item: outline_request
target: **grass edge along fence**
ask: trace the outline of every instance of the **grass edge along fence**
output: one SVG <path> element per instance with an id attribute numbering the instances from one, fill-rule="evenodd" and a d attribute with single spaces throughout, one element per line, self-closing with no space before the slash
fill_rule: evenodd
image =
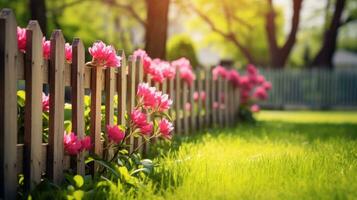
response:
<path id="1" fill-rule="evenodd" d="M 13 12 L 9 9 L 2 9 L 0 15 L 0 174 L 0 199 L 15 199 L 18 185 L 18 175 L 23 173 L 25 182 L 25 189 L 29 190 L 41 181 L 43 174 L 54 183 L 60 183 L 64 178 L 63 170 L 70 167 L 75 169 L 78 174 L 85 175 L 85 154 L 81 153 L 74 158 L 75 162 L 71 162 L 69 156 L 64 153 L 63 137 L 64 129 L 64 95 L 65 87 L 71 87 L 72 121 L 72 129 L 80 139 L 84 136 L 84 108 L 83 104 L 85 89 L 90 91 L 91 102 L 90 125 L 90 136 L 94 144 L 92 150 L 96 154 L 101 155 L 103 147 L 101 140 L 101 106 L 105 104 L 105 122 L 109 125 L 113 124 L 114 107 L 113 102 L 114 95 L 118 94 L 118 123 L 124 123 L 125 115 L 133 105 L 137 86 L 142 79 L 150 83 L 149 77 L 144 77 L 142 59 L 131 56 L 126 60 L 123 50 L 121 68 L 102 68 L 86 66 L 84 54 L 85 49 L 80 39 L 74 39 L 72 45 L 72 64 L 65 63 L 64 46 L 65 42 L 61 30 L 55 30 L 51 37 L 51 54 L 49 60 L 44 60 L 42 50 L 42 33 L 37 21 L 30 21 L 26 29 L 27 43 L 25 54 L 18 50 L 16 29 L 17 23 Z M 215 126 L 225 126 L 234 123 L 235 115 L 239 105 L 239 99 L 238 92 L 227 81 L 220 78 L 216 81 L 213 80 L 211 71 L 199 70 L 194 84 L 190 87 L 183 83 L 177 72 L 175 78 L 155 86 L 168 93 L 174 101 L 174 106 L 169 112 L 174 118 L 175 134 L 191 134 L 200 129 Z M 17 121 L 17 85 L 19 80 L 25 80 L 26 104 L 25 102 L 24 144 L 18 144 Z M 42 143 L 42 95 L 43 85 L 49 85 L 50 103 L 49 134 L 48 143 Z M 206 92 L 207 97 L 203 102 L 195 103 L 192 95 L 195 90 Z M 213 103 L 222 101 L 218 94 L 224 93 L 225 107 L 219 109 L 212 107 Z M 186 109 L 186 102 L 191 102 L 191 107 Z M 135 142 L 131 141 L 131 150 Z M 106 102 L 101 102 L 104 95 Z"/>

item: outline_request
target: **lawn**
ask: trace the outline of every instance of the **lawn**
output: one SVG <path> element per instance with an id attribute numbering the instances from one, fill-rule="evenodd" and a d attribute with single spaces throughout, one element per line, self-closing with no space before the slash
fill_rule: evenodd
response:
<path id="1" fill-rule="evenodd" d="M 177 137 L 173 143 L 174 149 L 167 153 L 157 161 L 161 164 L 156 169 L 156 195 L 142 195 L 150 199 L 183 199 L 187 200 L 196 199 L 357 199 L 357 112 L 272 112 L 264 111 L 257 116 L 259 120 L 254 126 L 248 125 L 239 125 L 235 128 L 211 131 L 191 137 Z"/>

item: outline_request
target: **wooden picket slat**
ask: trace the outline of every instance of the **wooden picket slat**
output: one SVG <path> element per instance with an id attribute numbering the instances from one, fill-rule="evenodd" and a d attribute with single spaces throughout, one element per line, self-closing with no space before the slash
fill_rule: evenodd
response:
<path id="1" fill-rule="evenodd" d="M 194 93 L 196 89 L 196 81 L 198 80 L 194 80 L 190 86 L 189 85 L 188 92 L 189 102 L 191 106 L 190 113 L 190 133 L 194 133 L 196 130 L 197 129 L 196 124 L 196 107 L 194 99 Z"/>
<path id="2" fill-rule="evenodd" d="M 230 105 L 228 90 L 229 85 L 228 84 L 228 80 L 224 80 L 223 85 L 224 83 L 224 90 L 223 88 L 224 94 L 224 102 L 225 106 L 224 111 L 224 126 L 228 126 L 229 124 L 229 103 Z"/>
<path id="3" fill-rule="evenodd" d="M 135 58 L 136 62 L 135 63 L 137 72 L 136 74 L 136 78 L 135 91 L 137 90 L 139 83 L 142 83 L 143 81 L 143 63 L 141 58 L 139 57 Z M 141 137 L 137 137 L 139 138 L 134 138 L 134 146 L 133 148 L 135 149 L 139 147 L 139 145 L 141 145 L 143 141 L 143 138 Z M 145 149 L 143 148 L 141 148 L 137 150 L 141 153 L 143 153 Z"/>
<path id="4" fill-rule="evenodd" d="M 218 76 L 218 83 L 217 87 L 218 103 L 219 104 L 218 111 L 218 122 L 220 126 L 223 126 L 224 122 L 224 109 L 223 111 L 222 106 L 224 103 L 224 96 L 223 87 L 224 89 L 223 84 L 223 80 L 221 76 Z"/>
<path id="5" fill-rule="evenodd" d="M 64 116 L 64 76 L 64 68 L 65 56 L 64 47 L 65 43 L 64 38 L 60 30 L 55 30 L 51 37 L 51 48 L 49 74 L 50 101 L 49 110 L 49 133 L 48 142 L 47 167 L 47 171 L 48 177 L 58 184 L 63 180 L 63 152 Z"/>
<path id="6" fill-rule="evenodd" d="M 218 115 L 218 109 L 214 107 L 214 104 L 218 103 L 217 98 L 218 94 L 217 93 L 217 83 L 218 81 L 213 79 L 212 77 L 211 86 L 211 98 L 212 102 L 210 106 L 212 107 L 212 125 L 215 126 L 217 125 Z"/>
<path id="7" fill-rule="evenodd" d="M 181 82 L 182 86 L 182 102 L 183 120 L 183 133 L 186 135 L 190 134 L 189 133 L 189 118 L 188 112 L 186 108 L 186 104 L 188 101 L 188 84 L 184 81 Z"/>
<path id="8" fill-rule="evenodd" d="M 202 91 L 203 93 L 202 84 L 203 80 L 202 79 L 202 72 L 203 71 L 199 70 L 196 72 L 197 76 L 197 89 L 198 95 L 197 110 L 197 115 L 196 119 L 198 120 L 198 130 L 202 130 L 203 126 L 203 117 L 202 113 L 203 109 L 201 95 Z"/>
<path id="9" fill-rule="evenodd" d="M 27 38 L 25 60 L 25 78 L 26 82 L 25 86 L 26 96 L 25 106 L 24 143 L 24 170 L 25 189 L 28 190 L 32 188 L 41 181 L 41 164 L 42 125 L 42 86 L 41 67 L 43 63 L 42 40 L 42 33 L 37 21 L 30 21 L 26 33 Z"/>
<path id="10" fill-rule="evenodd" d="M 85 56 L 84 47 L 82 42 L 79 38 L 75 38 L 72 44 L 72 57 L 71 72 L 72 100 L 71 98 L 72 104 L 72 129 L 75 134 L 81 139 L 85 136 L 85 131 L 84 108 L 84 76 Z M 77 174 L 85 175 L 85 163 L 84 152 L 81 152 L 76 158 L 75 162 L 72 162 L 71 167 L 75 167 Z"/>
<path id="11" fill-rule="evenodd" d="M 90 128 L 91 142 L 92 140 L 94 145 L 91 150 L 93 154 L 94 153 L 100 156 L 102 156 L 102 152 L 101 131 L 101 107 L 102 89 L 101 91 L 102 86 L 102 82 L 101 80 L 103 71 L 102 66 L 92 66 L 91 71 L 91 94 L 90 115 Z M 97 167 L 94 163 L 91 163 L 90 168 L 91 175 L 92 173 L 93 175 Z"/>
<path id="12" fill-rule="evenodd" d="M 211 124 L 211 117 L 212 105 L 213 101 L 211 101 L 212 99 L 211 91 L 212 87 L 211 80 L 211 74 L 210 70 L 205 70 L 205 87 L 206 99 L 204 103 L 205 103 L 205 128 L 208 128 Z"/>
<path id="13" fill-rule="evenodd" d="M 114 104 L 113 106 L 114 98 L 114 88 L 116 79 L 115 78 L 115 68 L 106 68 L 105 71 L 105 80 L 104 78 L 105 86 L 105 125 L 113 125 L 114 123 Z M 104 149 L 103 153 L 103 157 L 104 159 L 108 159 L 110 155 L 114 154 L 113 153 L 113 149 L 103 148 Z M 108 133 L 106 128 L 105 130 L 106 134 L 103 136 L 107 139 L 104 140 L 104 147 L 108 147 Z"/>
<path id="14" fill-rule="evenodd" d="M 16 145 L 17 143 L 17 97 L 16 93 L 17 87 L 17 81 L 16 77 L 17 71 L 16 59 L 18 54 L 16 32 L 17 23 L 13 12 L 8 9 L 2 9 L 0 13 L 0 89 L 0 163 L 0 199 L 16 199 L 17 177 Z"/>
<path id="15" fill-rule="evenodd" d="M 122 125 L 123 124 L 125 123 L 126 105 L 127 101 L 127 95 L 126 97 L 127 89 L 127 68 L 126 57 L 124 51 L 122 51 L 121 56 L 122 60 L 121 61 L 121 66 L 118 71 L 117 76 L 117 81 L 118 101 L 118 124 Z"/>
<path id="16" fill-rule="evenodd" d="M 128 88 L 128 103 L 127 107 L 128 109 L 128 113 L 131 113 L 135 106 L 135 95 L 136 87 L 135 89 L 136 68 L 135 59 L 131 56 L 129 56 L 128 63 L 129 64 L 128 67 L 128 84 L 127 82 Z M 130 152 L 134 151 L 133 150 L 134 137 L 130 137 L 127 142 L 127 144 L 130 144 Z"/>
<path id="17" fill-rule="evenodd" d="M 175 107 L 175 123 L 176 127 L 175 132 L 177 134 L 182 134 L 181 112 L 181 105 L 182 107 L 181 98 L 181 81 L 179 72 L 177 71 L 175 78 L 175 99 L 174 103 Z"/>

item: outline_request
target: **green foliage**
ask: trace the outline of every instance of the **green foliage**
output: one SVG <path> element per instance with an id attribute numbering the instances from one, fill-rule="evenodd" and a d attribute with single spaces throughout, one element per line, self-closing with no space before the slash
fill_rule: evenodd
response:
<path id="1" fill-rule="evenodd" d="M 176 35 L 172 37 L 171 37 L 169 41 L 168 40 L 167 59 L 171 61 L 178 59 L 182 57 L 185 57 L 190 60 L 191 64 L 194 68 L 199 66 L 195 48 L 193 42 L 189 36 L 185 35 Z"/>

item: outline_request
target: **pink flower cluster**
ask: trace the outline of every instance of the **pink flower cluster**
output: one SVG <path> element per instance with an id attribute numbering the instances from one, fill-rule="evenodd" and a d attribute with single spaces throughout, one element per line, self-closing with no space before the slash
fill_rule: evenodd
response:
<path id="1" fill-rule="evenodd" d="M 72 131 L 69 135 L 65 131 L 64 133 L 64 139 L 63 137 L 64 147 L 65 151 L 70 155 L 76 155 L 82 151 L 89 150 L 90 150 L 92 146 L 91 142 L 91 138 L 88 136 L 87 136 L 80 140 Z"/>
<path id="2" fill-rule="evenodd" d="M 151 59 L 144 50 L 139 49 L 135 51 L 134 51 L 133 55 L 135 58 L 140 57 L 143 59 L 144 72 L 152 77 L 152 80 L 156 82 L 161 83 L 165 80 L 174 78 L 176 71 L 175 69 L 169 62 L 161 60 L 157 58 L 155 59 Z"/>
<path id="3" fill-rule="evenodd" d="M 171 137 L 172 137 L 170 133 L 172 132 L 174 128 L 171 122 L 170 122 L 166 119 L 162 119 L 159 123 L 159 129 L 161 136 L 167 139 L 171 139 Z"/>
<path id="4" fill-rule="evenodd" d="M 268 96 L 267 90 L 268 92 L 272 87 L 271 83 L 265 80 L 265 76 L 261 75 L 255 66 L 251 64 L 247 66 L 245 75 L 241 75 L 234 69 L 228 71 L 228 70 L 221 66 L 216 67 L 212 70 L 213 80 L 217 80 L 220 75 L 224 79 L 228 79 L 234 88 L 240 88 L 240 103 L 244 105 L 252 101 L 263 100 L 267 100 Z M 260 111 L 258 105 L 254 105 L 256 106 L 252 106 L 251 111 Z M 219 104 L 213 107 L 219 107 Z"/>
<path id="5" fill-rule="evenodd" d="M 212 71 L 213 80 L 218 80 L 218 77 L 222 77 L 222 79 L 228 79 L 229 75 L 229 71 L 224 67 L 219 65 L 220 66 L 215 67 Z"/>
<path id="6" fill-rule="evenodd" d="M 118 144 L 119 143 L 125 138 L 125 133 L 119 126 L 115 125 L 112 126 L 108 125 L 106 126 L 109 140 L 113 141 L 113 142 Z"/>
<path id="7" fill-rule="evenodd" d="M 169 97 L 167 94 L 162 94 L 162 92 L 158 91 L 157 92 L 155 87 L 151 87 L 146 83 L 140 83 L 138 86 L 137 95 L 139 98 L 140 105 L 142 103 L 145 109 L 150 109 L 158 111 L 163 112 L 169 109 L 173 102 Z"/>
<path id="8" fill-rule="evenodd" d="M 121 57 L 119 56 L 117 56 L 116 52 L 113 46 L 109 45 L 108 46 L 104 43 L 101 41 L 97 42 L 95 42 L 92 47 L 89 47 L 89 52 L 93 58 L 92 59 L 92 64 L 97 65 L 95 66 L 110 67 L 120 67 L 121 63 Z"/>
<path id="9" fill-rule="evenodd" d="M 181 58 L 179 59 L 174 61 L 173 60 L 171 64 L 173 65 L 180 74 L 180 76 L 188 85 L 192 85 L 193 81 L 197 78 L 196 77 L 192 69 L 192 67 L 189 60 L 185 58 Z"/>
<path id="10" fill-rule="evenodd" d="M 136 109 L 132 111 L 130 117 L 131 117 L 131 121 L 134 123 L 135 127 L 136 128 L 140 129 L 140 132 L 144 135 L 149 136 L 152 134 L 153 128 L 153 123 L 147 121 L 147 115 L 138 109 Z"/>

